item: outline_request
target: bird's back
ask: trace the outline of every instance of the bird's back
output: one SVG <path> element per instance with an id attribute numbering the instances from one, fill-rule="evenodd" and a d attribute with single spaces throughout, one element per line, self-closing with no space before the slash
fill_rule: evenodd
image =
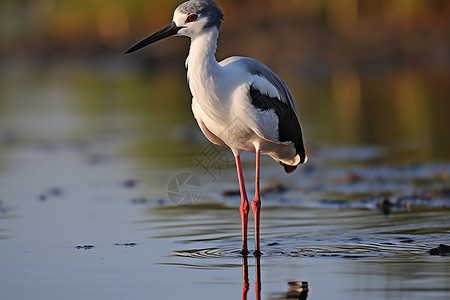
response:
<path id="1" fill-rule="evenodd" d="M 297 117 L 296 104 L 293 96 L 288 86 L 282 78 L 262 63 L 254 59 L 250 58 L 234 56 L 226 59 L 219 63 L 223 68 L 228 69 L 230 73 L 240 74 L 247 85 L 245 98 L 249 101 L 249 110 L 246 114 L 253 118 L 255 132 L 261 137 L 261 142 L 268 148 L 270 153 L 267 153 L 285 165 L 302 163 L 306 161 L 306 156 L 303 141 L 301 128 Z M 291 145 L 295 148 L 293 152 L 286 149 L 286 144 Z M 298 155 L 298 159 L 283 156 L 294 156 Z M 286 171 L 294 171 L 292 169 L 285 167 Z M 248 78 L 241 74 L 249 74 Z M 252 124 L 251 120 L 247 123 Z"/>
<path id="2" fill-rule="evenodd" d="M 264 78 L 269 81 L 278 92 L 280 96 L 279 100 L 288 104 L 291 109 L 297 114 L 295 101 L 291 91 L 289 87 L 286 83 L 280 76 L 258 60 L 252 58 L 237 56 L 232 56 L 220 62 L 219 64 L 224 67 L 227 66 L 239 67 L 245 69 L 249 74 L 260 76 Z"/>

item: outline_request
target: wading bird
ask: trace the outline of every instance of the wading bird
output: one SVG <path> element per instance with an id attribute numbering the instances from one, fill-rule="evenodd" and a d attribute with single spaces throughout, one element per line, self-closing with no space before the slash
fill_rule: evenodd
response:
<path id="1" fill-rule="evenodd" d="M 186 36 L 191 39 L 190 50 L 186 62 L 188 82 L 192 96 L 192 111 L 204 135 L 214 144 L 229 146 L 235 157 L 241 196 L 240 210 L 242 225 L 242 254 L 247 256 L 247 224 L 250 207 L 246 193 L 240 158 L 240 151 L 256 152 L 256 163 L 255 196 L 251 204 L 255 222 L 255 255 L 260 255 L 260 210 L 261 204 L 259 192 L 260 154 L 268 155 L 284 166 L 286 173 L 294 172 L 298 164 L 306 162 L 307 158 L 304 148 L 301 130 L 295 106 L 295 101 L 289 88 L 283 79 L 259 61 L 249 58 L 233 56 L 217 63 L 215 56 L 218 36 L 223 20 L 223 13 L 213 0 L 190 0 L 179 5 L 176 9 L 171 23 L 143 40 L 125 52 L 130 53 L 169 36 Z"/>

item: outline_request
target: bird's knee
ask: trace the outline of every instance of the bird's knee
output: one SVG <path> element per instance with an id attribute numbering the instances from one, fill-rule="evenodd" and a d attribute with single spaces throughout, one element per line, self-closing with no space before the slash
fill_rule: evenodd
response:
<path id="1" fill-rule="evenodd" d="M 240 206 L 239 209 L 241 213 L 241 214 L 246 215 L 248 215 L 250 207 L 249 208 L 249 204 L 248 201 L 242 201 Z"/>
<path id="2" fill-rule="evenodd" d="M 252 211 L 253 210 L 255 212 L 260 210 L 261 204 L 261 202 L 259 198 L 260 197 L 256 198 L 251 202 Z"/>

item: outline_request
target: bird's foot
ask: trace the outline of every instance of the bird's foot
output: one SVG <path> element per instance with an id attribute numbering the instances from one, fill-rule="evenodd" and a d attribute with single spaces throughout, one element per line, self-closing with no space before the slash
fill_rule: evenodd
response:
<path id="1" fill-rule="evenodd" d="M 242 249 L 240 252 L 241 255 L 243 256 L 247 256 L 249 253 L 250 252 L 246 249 Z"/>

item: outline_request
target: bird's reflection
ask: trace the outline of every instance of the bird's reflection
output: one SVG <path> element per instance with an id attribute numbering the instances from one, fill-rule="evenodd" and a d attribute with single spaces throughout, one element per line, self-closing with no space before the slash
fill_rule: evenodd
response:
<path id="1" fill-rule="evenodd" d="M 242 300 L 246 300 L 247 298 L 247 294 L 249 289 L 249 285 L 248 266 L 248 258 L 245 254 L 243 257 L 243 285 L 242 296 Z"/>
<path id="2" fill-rule="evenodd" d="M 287 283 L 288 285 L 288 291 L 279 298 L 277 299 L 291 299 L 306 300 L 308 295 L 309 287 L 308 282 L 304 281 L 291 281 Z M 255 271 L 256 275 L 255 288 L 255 300 L 261 300 L 261 256 L 256 254 L 255 259 Z M 249 283 L 248 260 L 247 254 L 242 257 L 243 277 L 243 281 L 242 300 L 246 300 L 249 289 L 250 284 Z"/>
<path id="3" fill-rule="evenodd" d="M 247 255 L 244 255 L 243 258 L 243 283 L 242 300 L 247 299 L 247 294 L 250 286 L 249 282 L 248 263 L 248 259 Z M 261 297 L 261 276 L 260 259 L 260 255 L 256 255 L 258 256 L 255 256 L 255 268 L 256 276 L 255 287 L 255 291 L 256 299 L 259 300 Z"/>
<path id="4" fill-rule="evenodd" d="M 255 258 L 256 279 L 255 284 L 255 292 L 256 298 L 257 300 L 261 299 L 261 274 L 260 259 L 260 255 L 256 255 Z"/>

